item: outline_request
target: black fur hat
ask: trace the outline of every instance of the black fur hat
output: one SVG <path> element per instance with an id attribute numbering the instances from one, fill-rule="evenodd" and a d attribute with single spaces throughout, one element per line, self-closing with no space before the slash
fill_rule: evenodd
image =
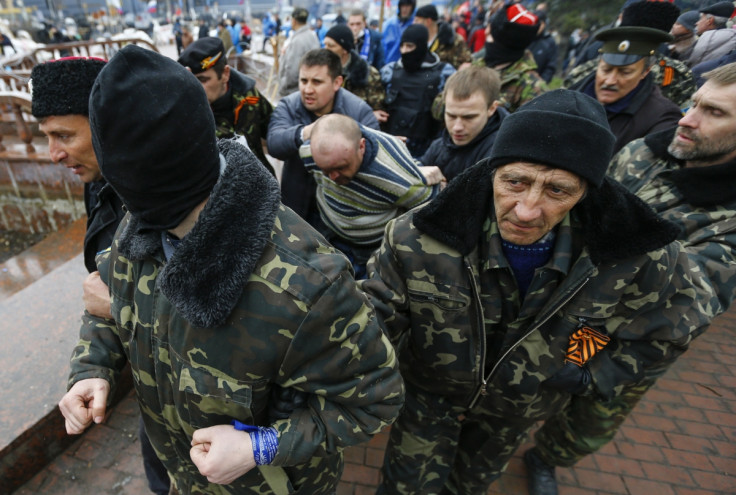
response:
<path id="1" fill-rule="evenodd" d="M 98 75 L 107 62 L 103 59 L 91 57 L 68 57 L 39 64 L 33 67 L 31 74 L 32 113 L 37 119 L 57 115 L 89 115 L 89 98 L 92 87 Z"/>
<path id="2" fill-rule="evenodd" d="M 673 3 L 657 1 L 639 1 L 628 6 L 623 10 L 621 23 L 620 26 L 633 26 L 654 28 L 669 33 L 680 14 L 680 8 Z"/>

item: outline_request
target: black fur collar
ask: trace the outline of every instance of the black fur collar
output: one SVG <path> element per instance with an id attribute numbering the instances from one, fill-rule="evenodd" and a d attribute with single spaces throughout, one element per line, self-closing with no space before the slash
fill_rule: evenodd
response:
<path id="1" fill-rule="evenodd" d="M 586 198 L 573 209 L 582 223 L 585 238 L 593 263 L 608 262 L 642 254 L 665 245 L 676 239 L 679 229 L 676 225 L 661 218 L 646 204 L 613 180 L 605 179 L 601 187 L 589 191 Z M 492 169 L 487 158 L 473 166 L 454 179 L 434 200 L 414 214 L 414 224 L 422 231 L 466 255 L 472 251 L 479 241 L 483 224 L 492 208 Z"/>
<path id="2" fill-rule="evenodd" d="M 702 167 L 684 168 L 684 163 L 671 155 L 667 150 L 675 134 L 676 128 L 649 134 L 645 139 L 645 143 L 652 151 L 656 157 L 678 165 L 672 172 L 672 179 L 679 191 L 690 204 L 704 207 L 722 205 L 736 201 L 736 189 L 734 185 L 736 181 L 736 159 L 723 164 Z"/>
<path id="3" fill-rule="evenodd" d="M 353 87 L 360 88 L 366 87 L 368 85 L 369 73 L 369 67 L 367 62 L 363 59 L 354 51 L 352 51 L 350 60 L 346 68 L 347 74 L 347 79 L 352 83 Z"/>
<path id="4" fill-rule="evenodd" d="M 212 191 L 208 201 L 192 231 L 183 239 L 157 280 L 163 293 L 191 324 L 201 327 L 214 327 L 223 323 L 237 303 L 250 274 L 260 258 L 270 236 L 280 202 L 279 184 L 253 154 L 231 140 L 219 140 L 218 146 L 228 165 Z M 161 253 L 160 232 L 138 231 L 136 219 L 132 218 L 119 237 L 119 252 L 132 260 L 140 260 Z"/>

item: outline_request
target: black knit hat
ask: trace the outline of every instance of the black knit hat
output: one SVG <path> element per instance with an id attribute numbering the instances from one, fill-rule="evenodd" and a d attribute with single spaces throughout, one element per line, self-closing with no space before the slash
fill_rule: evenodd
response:
<path id="1" fill-rule="evenodd" d="M 438 21 L 438 12 L 435 6 L 431 4 L 429 4 L 418 8 L 415 13 L 415 17 L 423 18 L 426 19 L 430 19 L 434 21 Z"/>
<path id="2" fill-rule="evenodd" d="M 494 42 L 514 50 L 523 50 L 527 48 L 536 37 L 539 26 L 538 20 L 535 15 L 527 10 L 520 4 L 509 4 L 497 12 L 492 18 L 490 22 L 491 28 L 491 34 Z"/>
<path id="3" fill-rule="evenodd" d="M 347 51 L 352 51 L 355 47 L 354 40 L 354 36 L 347 24 L 336 24 L 326 32 L 325 37 L 329 37 Z"/>
<path id="4" fill-rule="evenodd" d="M 89 116 L 89 97 L 94 81 L 107 62 L 98 58 L 68 57 L 35 65 L 31 71 L 32 115 L 38 119 L 55 115 L 80 115 Z"/>
<path id="5" fill-rule="evenodd" d="M 223 41 L 218 37 L 205 37 L 197 40 L 191 44 L 181 52 L 178 62 L 182 65 L 189 68 L 194 75 L 205 71 L 213 67 L 221 58 L 226 56 Z"/>
<path id="6" fill-rule="evenodd" d="M 207 198 L 219 177 L 219 154 L 216 143 L 214 118 L 203 87 L 196 77 L 172 59 L 134 45 L 127 45 L 109 61 L 94 84 L 89 100 L 92 141 L 102 175 L 111 185 L 132 215 L 138 219 L 142 230 L 164 230 L 176 227 L 198 205 Z"/>
<path id="7" fill-rule="evenodd" d="M 680 8 L 673 3 L 658 1 L 642 1 L 631 4 L 623 10 L 620 26 L 634 26 L 647 27 L 661 30 L 669 33 L 672 27 L 680 14 Z"/>
<path id="8" fill-rule="evenodd" d="M 733 16 L 736 12 L 733 2 L 729 1 L 722 1 L 700 9 L 699 12 L 701 13 L 713 15 L 713 16 L 729 18 Z"/>
<path id="9" fill-rule="evenodd" d="M 615 138 L 609 127 L 605 110 L 596 100 L 580 92 L 561 89 L 545 93 L 535 98 L 504 119 L 496 137 L 490 156 L 490 165 L 494 168 L 510 163 L 520 161 L 542 164 L 569 171 L 586 180 L 591 187 L 599 187 L 603 181 L 613 150 Z"/>

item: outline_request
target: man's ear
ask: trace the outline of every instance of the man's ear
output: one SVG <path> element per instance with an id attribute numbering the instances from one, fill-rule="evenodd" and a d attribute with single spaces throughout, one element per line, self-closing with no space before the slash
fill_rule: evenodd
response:
<path id="1" fill-rule="evenodd" d="M 230 74 L 231 73 L 230 66 L 228 65 L 226 65 L 223 70 L 222 76 L 221 78 L 225 83 L 229 82 Z"/>

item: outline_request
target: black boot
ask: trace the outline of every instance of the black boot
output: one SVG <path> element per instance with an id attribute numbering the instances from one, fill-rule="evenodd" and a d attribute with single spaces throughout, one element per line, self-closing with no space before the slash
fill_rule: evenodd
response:
<path id="1" fill-rule="evenodd" d="M 529 495 L 558 495 L 557 484 L 555 477 L 555 467 L 547 464 L 541 459 L 534 448 L 524 452 L 523 458 L 527 468 L 528 474 L 527 473 Z"/>

